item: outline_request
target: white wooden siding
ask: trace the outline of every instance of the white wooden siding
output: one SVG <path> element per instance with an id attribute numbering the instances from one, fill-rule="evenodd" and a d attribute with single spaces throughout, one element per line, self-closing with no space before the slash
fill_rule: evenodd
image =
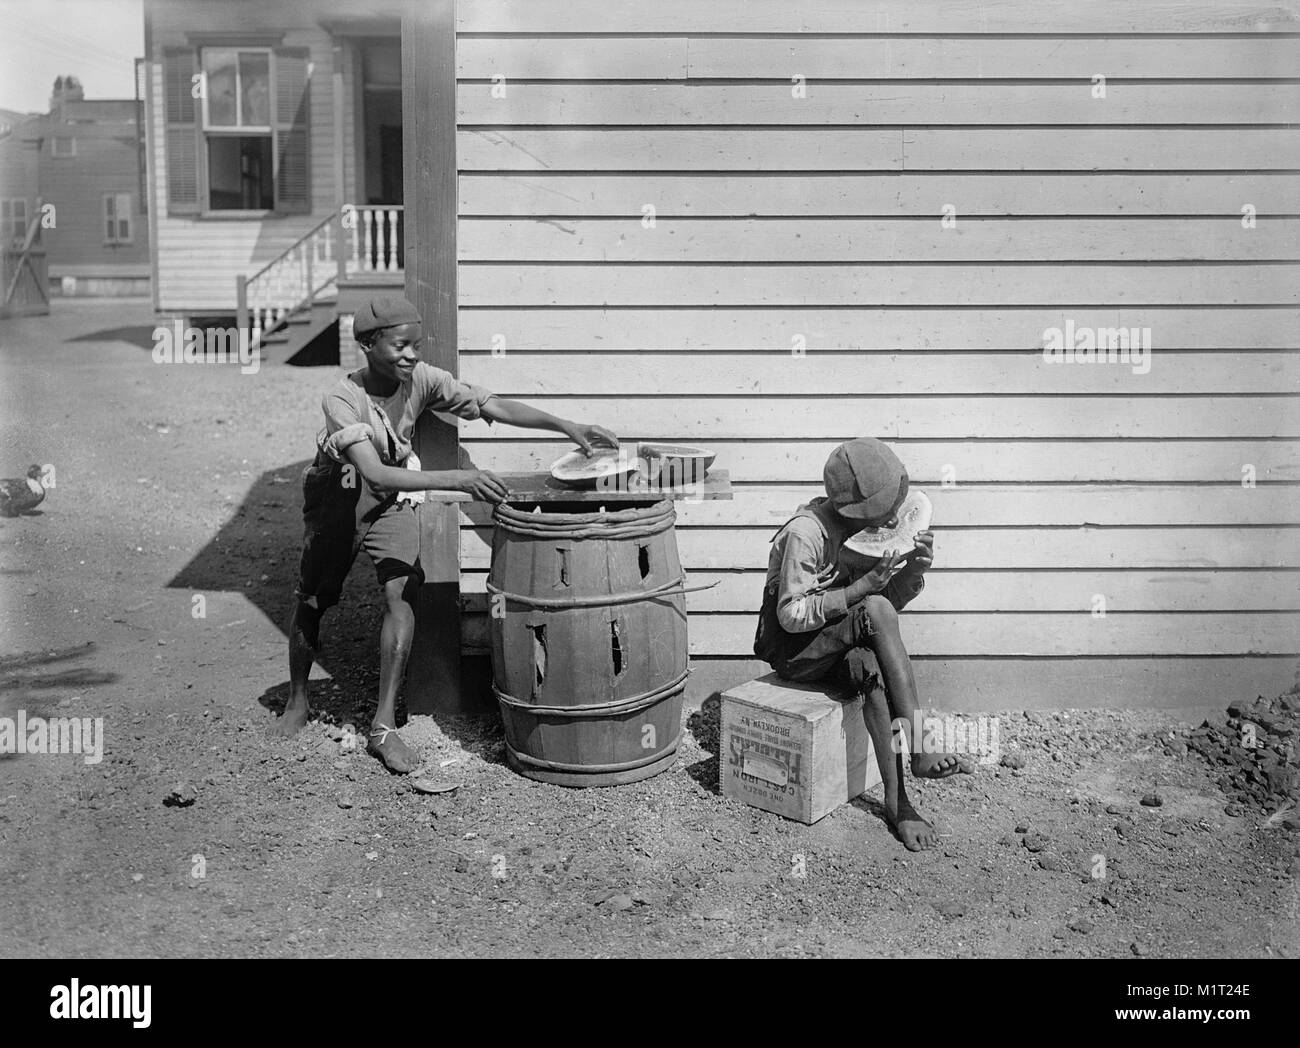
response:
<path id="1" fill-rule="evenodd" d="M 691 579 L 722 578 L 720 586 L 688 597 L 696 663 L 748 657 L 770 535 L 799 503 L 816 494 L 824 457 L 841 439 L 870 434 L 889 439 L 935 503 L 939 558 L 926 590 L 905 615 L 905 635 L 935 703 L 963 704 L 998 679 L 1059 702 L 1095 701 L 1099 679 L 1146 702 L 1194 703 L 1222 697 L 1188 694 L 1189 682 L 1225 679 L 1213 667 L 1234 659 L 1250 686 L 1289 679 L 1300 644 L 1297 367 L 1300 324 L 1300 135 L 1296 134 L 1299 7 L 1234 0 L 1196 4 L 854 0 L 662 0 L 462 0 L 458 3 L 459 343 L 463 376 L 569 416 L 610 425 L 626 439 L 684 440 L 714 447 L 737 488 L 734 502 L 681 505 L 678 538 Z M 1049 365 L 1040 358 L 1045 329 L 1150 327 L 1153 349 L 1149 374 L 1121 365 Z M 545 468 L 565 444 L 467 423 L 462 434 L 468 459 L 499 471 Z M 480 642 L 490 519 L 474 506 L 461 515 L 468 642 Z M 1106 76 L 1106 98 L 1093 98 L 1095 75 Z M 946 204 L 958 223 L 940 226 Z"/>

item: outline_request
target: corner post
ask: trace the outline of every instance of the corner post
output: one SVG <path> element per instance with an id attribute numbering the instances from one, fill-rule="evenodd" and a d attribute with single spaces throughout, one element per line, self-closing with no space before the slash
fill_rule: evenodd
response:
<path id="1" fill-rule="evenodd" d="M 240 338 L 251 337 L 251 331 L 247 295 L 247 276 L 241 273 L 236 275 L 237 293 L 237 311 L 236 322 Z"/>
<path id="2" fill-rule="evenodd" d="M 332 49 L 332 100 L 334 116 L 334 160 L 333 164 L 335 215 L 328 234 L 332 239 L 332 247 L 335 255 L 337 287 L 342 285 L 347 276 L 346 260 L 347 236 L 343 223 L 343 208 L 348 201 L 345 182 L 344 148 L 345 130 L 343 117 L 344 95 L 344 69 L 345 55 L 343 43 L 335 39 Z"/>
<path id="3" fill-rule="evenodd" d="M 422 0 L 408 3 L 402 17 L 402 102 L 405 203 L 405 290 L 424 320 L 425 361 L 458 376 L 456 231 L 457 227 L 455 0 Z M 424 576 L 405 688 L 408 711 L 413 714 L 446 713 L 461 711 L 461 637 L 459 513 L 455 505 L 426 502 L 420 505 L 421 559 Z M 424 469 L 459 468 L 458 427 L 425 412 L 415 429 L 414 446 Z"/>

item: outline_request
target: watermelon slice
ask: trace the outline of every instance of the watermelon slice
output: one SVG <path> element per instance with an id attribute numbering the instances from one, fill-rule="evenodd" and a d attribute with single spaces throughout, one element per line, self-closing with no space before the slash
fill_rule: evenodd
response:
<path id="1" fill-rule="evenodd" d="M 638 466 L 637 458 L 625 449 L 600 448 L 589 457 L 579 449 L 566 454 L 552 464 L 550 471 L 552 478 L 572 488 L 594 488 L 598 486 L 616 488 L 627 487 Z"/>
<path id="2" fill-rule="evenodd" d="M 649 482 L 663 486 L 669 486 L 686 483 L 697 483 L 703 481 L 710 467 L 716 458 L 716 453 L 708 449 L 681 445 L 641 442 L 638 446 L 639 457 L 644 461 L 643 472 Z"/>
<path id="3" fill-rule="evenodd" d="M 930 528 L 932 517 L 932 504 L 923 491 L 913 489 L 898 509 L 898 525 L 893 528 L 868 528 L 861 530 L 844 541 L 844 547 L 863 556 L 873 558 L 884 557 L 890 550 L 903 555 L 915 547 L 914 535 Z"/>

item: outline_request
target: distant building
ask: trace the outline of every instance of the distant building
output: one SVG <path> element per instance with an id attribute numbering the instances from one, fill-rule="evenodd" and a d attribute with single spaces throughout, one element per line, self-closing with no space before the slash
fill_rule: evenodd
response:
<path id="1" fill-rule="evenodd" d="M 0 138 L 7 136 L 20 124 L 40 114 L 22 112 L 0 107 Z"/>
<path id="2" fill-rule="evenodd" d="M 149 179 L 155 229 L 154 286 L 156 308 L 162 313 L 192 317 L 230 316 L 240 312 L 257 334 L 288 320 L 295 345 L 337 324 L 358 297 L 403 287 L 402 88 L 400 4 L 378 0 L 267 0 L 254 6 L 201 3 L 194 0 L 144 0 Z"/>
<path id="3" fill-rule="evenodd" d="M 31 222 L 48 206 L 50 220 L 40 228 L 39 242 L 45 253 L 53 295 L 148 294 L 149 284 L 149 239 L 138 103 L 133 99 L 87 100 L 75 76 L 56 79 L 48 114 L 0 120 L 11 129 L 0 137 L 0 241 L 7 247 L 22 243 Z M 11 117 L 11 111 L 2 112 L 0 118 Z"/>

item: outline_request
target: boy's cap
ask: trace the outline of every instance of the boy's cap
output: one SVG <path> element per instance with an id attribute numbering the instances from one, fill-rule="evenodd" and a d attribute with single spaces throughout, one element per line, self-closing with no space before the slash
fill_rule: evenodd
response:
<path id="1" fill-rule="evenodd" d="M 380 296 L 371 299 L 359 308 L 354 315 L 353 328 L 354 335 L 361 335 L 384 328 L 409 323 L 421 324 L 421 317 L 415 306 L 403 296 Z"/>
<path id="2" fill-rule="evenodd" d="M 907 472 L 901 461 L 891 449 L 875 438 L 858 438 L 840 445 L 830 455 L 824 469 L 824 483 L 830 501 L 840 514 L 855 519 L 870 519 L 882 516 L 893 508 L 907 479 Z"/>

